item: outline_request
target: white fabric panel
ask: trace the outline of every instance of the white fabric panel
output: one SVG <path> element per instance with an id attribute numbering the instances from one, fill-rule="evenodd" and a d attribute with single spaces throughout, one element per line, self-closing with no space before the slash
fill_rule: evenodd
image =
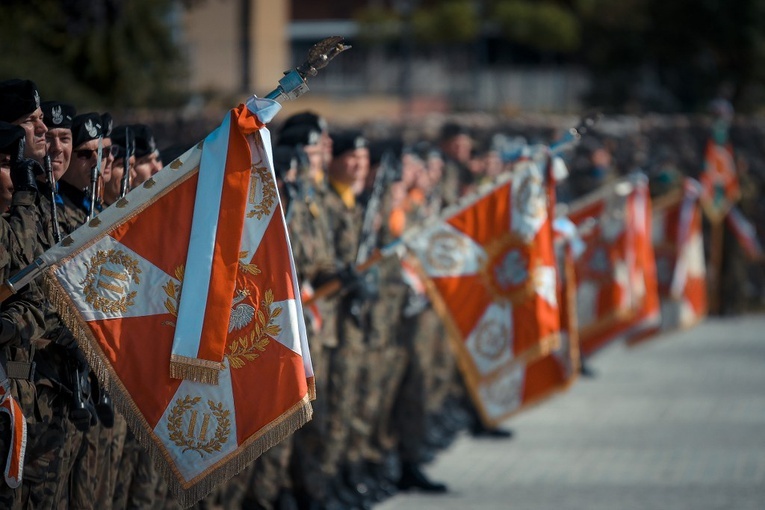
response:
<path id="1" fill-rule="evenodd" d="M 513 346 L 514 338 L 512 308 L 510 302 L 502 301 L 488 306 L 485 312 L 466 339 L 465 346 L 471 354 L 477 369 L 482 374 L 489 373 L 512 360 L 513 356 Z"/>
<path id="2" fill-rule="evenodd" d="M 410 248 L 417 253 L 425 271 L 431 277 L 467 276 L 476 274 L 486 261 L 486 254 L 481 246 L 464 233 L 445 223 L 440 223 L 432 227 L 426 229 L 407 241 Z"/>

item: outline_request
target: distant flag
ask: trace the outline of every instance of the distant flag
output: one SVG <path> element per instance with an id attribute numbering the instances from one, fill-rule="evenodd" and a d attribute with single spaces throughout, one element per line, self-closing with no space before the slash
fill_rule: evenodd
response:
<path id="1" fill-rule="evenodd" d="M 642 175 L 636 175 L 605 187 L 571 204 L 569 217 L 577 226 L 587 249 L 576 261 L 577 307 L 580 347 L 583 355 L 589 355 L 617 339 L 658 328 L 660 319 L 660 311 L 654 254 L 651 242 L 651 202 L 648 192 L 647 179 Z"/>
<path id="2" fill-rule="evenodd" d="M 549 214 L 544 173 L 535 161 L 526 161 L 518 165 L 510 182 L 506 177 L 490 189 L 481 191 L 445 213 L 443 219 L 404 235 L 404 242 L 414 255 L 432 303 L 445 323 L 462 375 L 485 424 L 492 427 L 518 410 L 524 401 L 526 367 L 560 347 L 560 314 L 557 289 L 556 263 L 552 241 L 552 219 Z"/>
<path id="3" fill-rule="evenodd" d="M 720 223 L 740 197 L 740 187 L 732 148 L 729 144 L 721 145 L 710 138 L 705 149 L 703 169 L 699 179 L 702 188 L 701 197 L 701 203 L 705 213 L 712 223 Z"/>
<path id="4" fill-rule="evenodd" d="M 728 226 L 735 236 L 747 257 L 753 261 L 761 261 L 765 256 L 762 245 L 757 235 L 757 231 L 755 227 L 743 214 L 739 208 L 734 206 L 730 210 L 725 219 Z"/>

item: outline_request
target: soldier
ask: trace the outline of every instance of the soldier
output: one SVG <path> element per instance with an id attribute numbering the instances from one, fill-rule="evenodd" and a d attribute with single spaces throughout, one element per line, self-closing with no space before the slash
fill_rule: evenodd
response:
<path id="1" fill-rule="evenodd" d="M 157 146 L 152 130 L 148 125 L 142 124 L 135 124 L 129 127 L 131 127 L 135 142 L 135 157 L 134 176 L 131 180 L 131 184 L 134 189 L 162 169 L 162 164 Z"/>
<path id="2" fill-rule="evenodd" d="M 128 126 L 118 126 L 112 130 L 111 141 L 112 139 L 112 156 L 114 159 L 112 163 L 112 176 L 110 180 L 104 184 L 104 203 L 107 207 L 119 199 L 122 193 L 123 178 L 127 167 L 130 172 L 126 186 L 126 190 L 130 191 L 132 178 L 135 174 L 135 156 L 131 155 L 127 158 L 128 148 L 128 134 L 131 128 Z"/>
<path id="3" fill-rule="evenodd" d="M 304 300 L 312 298 L 314 291 L 321 291 L 323 285 L 334 278 L 337 272 L 332 234 L 325 202 L 328 191 L 325 179 L 325 143 L 318 116 L 299 114 L 290 118 L 278 135 L 279 147 L 289 147 L 296 151 L 300 165 L 298 171 L 299 192 L 290 205 L 288 226 L 295 264 Z M 297 496 L 304 506 L 333 508 L 335 494 L 329 490 L 330 474 L 325 461 L 328 445 L 325 441 L 330 417 L 328 412 L 329 392 L 329 350 L 337 348 L 336 321 L 337 297 L 330 296 L 304 306 L 312 362 L 315 374 L 316 399 L 313 403 L 313 419 L 295 433 L 291 468 Z"/>
<path id="4" fill-rule="evenodd" d="M 82 436 L 82 430 L 88 427 L 93 416 L 83 393 L 78 390 L 79 373 L 72 369 L 73 362 L 78 356 L 74 340 L 50 304 L 39 295 L 31 303 L 38 314 L 44 317 L 44 329 L 35 332 L 32 341 L 35 370 L 27 376 L 34 381 L 34 391 L 31 399 L 22 395 L 21 401 L 28 424 L 28 438 L 24 482 L 18 500 L 21 507 L 38 508 L 50 508 L 68 501 L 68 483 L 73 459 L 69 452 L 75 451 Z M 55 243 L 54 234 L 55 219 L 51 214 L 51 200 L 38 190 L 38 183 L 44 179 L 41 165 L 46 153 L 45 135 L 47 131 L 39 101 L 39 95 L 33 82 L 26 80 L 10 80 L 0 84 L 0 119 L 14 117 L 13 123 L 25 128 L 27 145 L 25 154 L 33 164 L 22 165 L 21 171 L 12 172 L 14 193 L 10 216 L 15 236 L 19 239 L 19 255 L 11 260 L 11 270 L 17 270 L 26 266 Z"/>
<path id="5" fill-rule="evenodd" d="M 111 149 L 111 142 L 104 143 L 104 133 L 100 114 L 93 112 L 76 116 L 72 122 L 73 150 L 73 155 L 68 168 L 59 182 L 59 193 L 63 200 L 63 206 L 61 211 L 60 222 L 65 233 L 69 234 L 85 222 L 88 217 L 94 215 L 101 209 L 101 205 L 98 201 L 98 194 L 95 193 L 97 203 L 91 203 L 94 192 L 93 187 L 98 185 L 93 180 L 95 171 L 103 169 L 110 157 Z"/>

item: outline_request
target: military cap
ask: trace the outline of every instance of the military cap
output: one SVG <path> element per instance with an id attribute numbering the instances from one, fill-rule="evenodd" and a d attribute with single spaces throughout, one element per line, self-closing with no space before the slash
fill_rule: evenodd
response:
<path id="1" fill-rule="evenodd" d="M 33 113 L 40 105 L 40 98 L 38 90 L 34 82 L 30 80 L 14 79 L 0 82 L 0 120 L 8 122 L 13 122 L 26 115 Z"/>
<path id="2" fill-rule="evenodd" d="M 128 138 L 132 139 L 132 127 L 128 125 L 122 125 L 113 128 L 111 134 L 112 148 L 112 152 L 116 160 L 117 159 L 122 159 L 125 157 L 128 146 Z"/>
<path id="3" fill-rule="evenodd" d="M 58 128 L 71 129 L 74 117 L 76 116 L 76 110 L 74 106 L 70 104 L 57 101 L 47 101 L 40 104 L 43 114 L 43 123 L 50 129 L 56 129 Z"/>
<path id="4" fill-rule="evenodd" d="M 72 126 L 73 147 L 76 148 L 85 143 L 103 136 L 102 122 L 100 114 L 93 112 L 78 115 L 73 119 Z"/>
<path id="5" fill-rule="evenodd" d="M 274 171 L 277 178 L 283 179 L 285 175 L 292 167 L 294 165 L 297 158 L 297 152 L 293 146 L 283 145 L 279 145 L 273 149 L 273 159 Z"/>
<path id="6" fill-rule="evenodd" d="M 185 153 L 195 145 L 193 144 L 177 144 L 165 148 L 160 151 L 162 164 L 165 166 L 169 165 L 170 163 Z"/>
<path id="7" fill-rule="evenodd" d="M 446 140 L 454 137 L 460 135 L 470 135 L 471 133 L 467 127 L 459 123 L 454 122 L 450 122 L 443 125 L 441 131 L 441 140 Z"/>
<path id="8" fill-rule="evenodd" d="M 113 119 L 112 115 L 108 112 L 101 113 L 101 123 L 103 127 L 103 137 L 111 137 L 112 132 L 113 128 Z"/>
<path id="9" fill-rule="evenodd" d="M 8 154 L 16 147 L 19 140 L 25 137 L 25 130 L 21 127 L 0 120 L 0 153 Z"/>
<path id="10" fill-rule="evenodd" d="M 369 144 L 370 154 L 370 164 L 374 166 L 380 163 L 384 155 L 389 153 L 397 159 L 400 159 L 404 152 L 404 147 L 403 140 L 396 138 L 391 139 L 377 140 Z"/>
<path id="11" fill-rule="evenodd" d="M 135 142 L 135 157 L 138 158 L 144 157 L 157 151 L 157 145 L 151 129 L 147 124 L 133 124 L 131 127 Z"/>
<path id="12" fill-rule="evenodd" d="M 309 146 L 318 144 L 320 141 L 321 133 L 316 127 L 309 124 L 298 124 L 290 127 L 281 131 L 278 140 L 278 145 L 295 146 L 299 145 L 304 146 Z"/>
<path id="13" fill-rule="evenodd" d="M 350 131 L 332 134 L 331 137 L 333 142 L 332 153 L 332 157 L 337 157 L 348 151 L 357 149 L 367 147 L 367 141 L 360 132 L 353 130 L 355 131 Z"/>
<path id="14" fill-rule="evenodd" d="M 322 116 L 310 111 L 307 111 L 295 114 L 286 119 L 280 131 L 283 131 L 294 126 L 301 125 L 307 125 L 312 127 L 321 132 L 324 132 L 328 130 L 327 122 Z"/>

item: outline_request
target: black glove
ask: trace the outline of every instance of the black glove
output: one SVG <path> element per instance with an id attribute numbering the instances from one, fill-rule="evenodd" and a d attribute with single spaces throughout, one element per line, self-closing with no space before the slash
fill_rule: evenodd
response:
<path id="1" fill-rule="evenodd" d="M 336 274 L 342 285 L 345 295 L 361 301 L 367 301 L 376 299 L 379 294 L 379 277 L 376 268 L 372 268 L 364 272 L 360 272 L 352 265 L 348 265 L 341 270 Z"/>
<path id="2" fill-rule="evenodd" d="M 14 187 L 14 191 L 38 191 L 37 182 L 36 177 L 44 174 L 44 169 L 37 161 L 24 157 L 25 144 L 23 139 L 19 141 L 18 152 L 15 158 L 11 163 L 10 172 L 10 176 Z"/>
<path id="3" fill-rule="evenodd" d="M 73 401 L 69 413 L 69 417 L 76 429 L 83 432 L 87 431 L 90 427 L 96 425 L 98 416 L 92 401 L 92 396 L 89 375 L 89 370 L 75 361 L 72 365 L 71 373 L 72 379 Z"/>
<path id="4" fill-rule="evenodd" d="M 90 371 L 90 383 L 93 390 L 93 397 L 92 399 L 95 404 L 95 409 L 100 423 L 106 428 L 112 428 L 114 424 L 114 410 L 112 401 L 108 392 L 101 387 L 94 372 Z"/>

